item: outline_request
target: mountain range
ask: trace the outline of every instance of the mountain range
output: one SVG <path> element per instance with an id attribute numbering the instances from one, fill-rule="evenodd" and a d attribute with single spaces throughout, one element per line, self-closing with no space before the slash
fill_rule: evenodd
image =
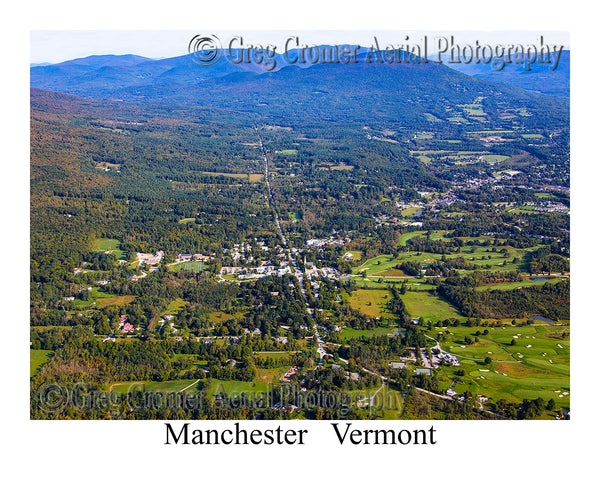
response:
<path id="1" fill-rule="evenodd" d="M 477 98 L 485 98 L 488 127 L 502 127 L 504 119 L 499 113 L 508 110 L 528 109 L 529 116 L 519 116 L 521 125 L 531 127 L 568 119 L 568 100 L 560 97 L 535 93 L 508 84 L 489 81 L 485 72 L 475 72 L 469 75 L 433 62 L 419 64 L 401 63 L 365 63 L 363 50 L 357 63 L 343 64 L 330 63 L 299 66 L 286 64 L 281 56 L 276 56 L 278 68 L 266 72 L 264 66 L 253 63 L 232 64 L 225 54 L 214 66 L 202 66 L 195 63 L 193 54 L 157 60 L 133 55 L 106 55 L 89 57 L 30 69 L 31 87 L 77 95 L 86 98 L 160 104 L 172 107 L 189 105 L 241 111 L 275 121 L 294 118 L 309 122 L 315 118 L 327 121 L 354 121 L 363 123 L 371 117 L 401 125 L 438 122 L 449 118 L 457 105 L 471 104 Z M 518 75 L 509 69 L 513 84 Z"/>
<path id="2" fill-rule="evenodd" d="M 530 70 L 525 70 L 522 65 L 514 63 L 507 63 L 502 70 L 495 70 L 491 64 L 461 63 L 452 64 L 446 63 L 449 67 L 471 76 L 495 82 L 503 83 L 518 87 L 535 92 L 566 98 L 570 97 L 570 51 L 564 50 L 561 55 L 554 71 L 549 64 L 535 63 L 531 64 Z"/>
<path id="3" fill-rule="evenodd" d="M 224 77 L 234 74 L 249 74 L 245 78 L 266 73 L 273 73 L 284 68 L 297 69 L 298 65 L 294 66 L 288 65 L 280 53 L 273 56 L 277 66 L 268 72 L 264 64 L 250 63 L 234 64 L 228 60 L 228 55 L 223 50 L 221 60 L 214 65 L 208 67 L 197 65 L 192 54 L 156 60 L 136 55 L 96 55 L 49 65 L 32 65 L 30 69 L 31 87 L 83 95 L 104 97 L 130 87 L 167 84 L 184 85 L 194 85 L 205 80 Z M 448 67 L 470 76 L 513 86 L 540 93 L 568 98 L 569 94 L 570 68 L 570 52 L 565 50 L 555 71 L 551 71 L 547 65 L 533 64 L 531 71 L 525 71 L 521 65 L 508 64 L 500 71 L 494 70 L 491 65 L 471 63 L 444 64 Z M 360 49 L 357 57 L 364 59 L 367 49 Z M 305 64 L 301 67 L 315 68 L 320 65 Z"/>

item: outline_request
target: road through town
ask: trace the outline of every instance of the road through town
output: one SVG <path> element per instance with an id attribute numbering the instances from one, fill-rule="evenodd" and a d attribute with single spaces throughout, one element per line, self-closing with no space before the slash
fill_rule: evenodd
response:
<path id="1" fill-rule="evenodd" d="M 304 286 L 305 274 L 304 270 L 298 268 L 296 257 L 297 254 L 289 247 L 280 223 L 278 212 L 273 202 L 272 190 L 270 182 L 269 166 L 269 162 L 259 130 L 255 125 L 255 130 L 259 139 L 259 143 L 264 161 L 265 169 L 265 181 L 267 186 L 268 196 L 267 200 L 270 207 L 274 213 L 275 221 L 284 249 L 286 250 L 292 271 L 299 283 L 301 293 L 303 297 L 307 313 L 312 321 L 314 334 L 317 341 L 317 352 L 319 355 L 319 361 L 317 366 L 323 365 L 323 359 L 326 353 L 323 345 L 323 341 L 319 333 L 319 329 L 309 304 Z"/>

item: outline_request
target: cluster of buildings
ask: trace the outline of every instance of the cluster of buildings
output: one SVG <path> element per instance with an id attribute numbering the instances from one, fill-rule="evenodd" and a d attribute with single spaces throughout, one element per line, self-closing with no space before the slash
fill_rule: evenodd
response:
<path id="1" fill-rule="evenodd" d="M 433 362 L 436 367 L 443 361 L 448 363 L 454 366 L 460 366 L 458 359 L 454 356 L 446 352 L 440 351 L 436 349 L 432 349 Z"/>
<path id="2" fill-rule="evenodd" d="M 192 261 L 202 261 L 206 262 L 210 261 L 213 257 L 201 254 L 195 253 L 197 254 L 178 254 L 175 260 L 175 263 L 182 263 Z"/>
<path id="3" fill-rule="evenodd" d="M 346 243 L 351 241 L 349 237 L 342 239 L 332 236 L 329 237 L 325 239 L 312 238 L 306 241 L 307 247 L 323 247 L 327 245 L 338 246 L 342 246 Z"/>
<path id="4" fill-rule="evenodd" d="M 263 262 L 259 267 L 236 267 L 230 266 L 226 267 L 222 267 L 219 273 L 222 275 L 237 275 L 239 279 L 255 279 L 273 275 L 282 276 L 292 273 L 290 265 L 286 262 L 281 262 L 279 266 L 267 264 L 269 262 Z"/>
<path id="5" fill-rule="evenodd" d="M 162 260 L 164 256 L 164 251 L 159 251 L 154 254 L 136 252 L 136 256 L 140 266 L 145 265 L 143 264 L 150 265 L 155 265 L 159 264 Z"/>
<path id="6" fill-rule="evenodd" d="M 569 207 L 565 206 L 564 204 L 555 202 L 548 201 L 546 202 L 537 203 L 529 202 L 524 205 L 529 206 L 533 206 L 535 211 L 542 212 L 553 212 L 564 213 L 569 214 Z"/>
<path id="7" fill-rule="evenodd" d="M 338 270 L 332 267 L 323 267 L 319 268 L 315 267 L 312 262 L 306 262 L 305 267 L 305 275 L 309 280 L 315 278 L 321 278 L 338 279 L 341 274 Z"/>
<path id="8" fill-rule="evenodd" d="M 250 244 L 243 243 L 241 244 L 235 244 L 231 250 L 225 248 L 223 251 L 224 254 L 229 253 L 234 261 L 240 261 L 242 260 L 253 261 L 253 257 L 251 253 L 252 248 Z M 264 241 L 262 247 L 267 251 L 269 247 L 264 247 Z"/>

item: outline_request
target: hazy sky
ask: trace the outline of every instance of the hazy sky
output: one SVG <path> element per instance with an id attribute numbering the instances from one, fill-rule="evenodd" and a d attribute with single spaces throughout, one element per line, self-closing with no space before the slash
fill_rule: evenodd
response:
<path id="1" fill-rule="evenodd" d="M 153 58 L 169 57 L 187 54 L 188 43 L 193 36 L 199 34 L 205 35 L 214 34 L 220 39 L 222 45 L 225 49 L 234 36 L 242 36 L 246 45 L 255 43 L 276 45 L 281 53 L 286 39 L 291 36 L 298 36 L 301 44 L 338 44 L 349 43 L 369 47 L 373 45 L 373 38 L 376 34 L 382 48 L 387 44 L 398 45 L 406 42 L 405 37 L 409 35 L 409 42 L 417 43 L 426 35 L 431 42 L 435 36 L 449 37 L 453 35 L 457 44 L 478 42 L 492 44 L 539 44 L 540 35 L 544 36 L 544 43 L 569 46 L 569 35 L 565 32 L 523 31 L 412 31 L 403 30 L 391 31 L 310 31 L 306 30 L 282 31 L 146 31 L 142 30 L 124 31 L 81 30 L 77 31 L 35 31 L 31 31 L 30 63 L 57 62 L 99 54 L 135 54 Z"/>

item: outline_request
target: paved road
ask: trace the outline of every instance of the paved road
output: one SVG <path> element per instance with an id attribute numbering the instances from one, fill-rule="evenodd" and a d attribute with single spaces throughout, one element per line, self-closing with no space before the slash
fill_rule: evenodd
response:
<path id="1" fill-rule="evenodd" d="M 289 247 L 281 226 L 277 209 L 274 207 L 269 175 L 269 161 L 258 129 L 255 125 L 255 130 L 258 137 L 265 165 L 265 180 L 267 185 L 269 206 L 273 209 L 275 217 L 275 222 L 285 250 L 287 250 L 287 255 L 293 269 L 294 274 L 298 280 L 308 316 L 312 319 L 314 334 L 318 344 L 317 349 L 319 356 L 319 361 L 317 367 L 323 365 L 323 359 L 326 354 L 321 336 L 319 335 L 318 326 L 315 320 L 309 305 L 308 300 L 304 286 L 304 282 L 305 272 L 300 270 L 297 265 L 296 256 Z"/>

